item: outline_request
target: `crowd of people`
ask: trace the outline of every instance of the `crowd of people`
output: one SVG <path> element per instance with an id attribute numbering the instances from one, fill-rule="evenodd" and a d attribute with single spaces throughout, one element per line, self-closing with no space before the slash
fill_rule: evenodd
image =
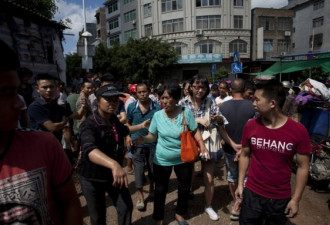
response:
<path id="1" fill-rule="evenodd" d="M 48 74 L 36 74 L 34 89 L 29 82 L 34 75 L 29 69 L 20 67 L 17 56 L 7 45 L 0 41 L 1 49 L 0 62 L 0 115 L 3 121 L 0 126 L 0 223 L 51 224 L 82 224 L 81 208 L 72 179 L 73 169 L 79 174 L 79 181 L 87 204 L 91 225 L 106 224 L 106 193 L 111 198 L 117 211 L 119 225 L 131 225 L 133 208 L 144 210 L 146 206 L 143 186 L 149 184 L 149 198 L 153 198 L 153 218 L 156 225 L 163 224 L 170 176 L 173 169 L 177 179 L 178 198 L 174 218 L 179 225 L 187 225 L 186 214 L 193 191 L 194 163 L 181 161 L 181 134 L 185 123 L 191 131 L 199 149 L 205 190 L 204 195 L 205 211 L 211 220 L 219 220 L 219 214 L 211 207 L 215 196 L 214 177 L 215 164 L 224 156 L 227 173 L 226 177 L 232 200 L 231 220 L 246 224 L 285 224 L 286 219 L 297 215 L 299 202 L 307 181 L 310 149 L 308 133 L 304 126 L 288 117 L 293 115 L 291 107 L 294 103 L 283 85 L 275 80 L 257 83 L 238 79 L 210 84 L 204 76 L 196 75 L 181 85 L 174 83 L 165 83 L 154 89 L 145 81 L 128 85 L 126 90 L 119 90 L 115 83 L 115 77 L 109 73 L 77 83 L 71 89 L 71 93 L 67 94 L 65 84 Z M 292 195 L 290 181 L 292 160 L 295 154 L 298 165 L 295 188 Z M 133 204 L 128 184 L 128 174 L 134 174 L 134 180 L 138 201 Z M 146 180 L 145 167 L 148 175 Z"/>

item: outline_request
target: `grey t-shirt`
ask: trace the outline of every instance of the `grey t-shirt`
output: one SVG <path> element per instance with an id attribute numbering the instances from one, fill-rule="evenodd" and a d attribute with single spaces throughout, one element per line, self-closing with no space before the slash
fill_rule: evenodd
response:
<path id="1" fill-rule="evenodd" d="M 255 111 L 252 102 L 244 99 L 245 100 L 230 100 L 225 102 L 221 104 L 220 108 L 219 108 L 221 113 L 225 116 L 229 123 L 229 124 L 225 125 L 225 128 L 229 136 L 235 143 L 240 144 L 242 135 L 243 129 L 246 123 L 249 119 L 254 117 L 255 113 Z M 234 154 L 236 153 L 232 147 L 230 145 L 226 143 L 223 147 L 225 152 L 229 154 Z"/>

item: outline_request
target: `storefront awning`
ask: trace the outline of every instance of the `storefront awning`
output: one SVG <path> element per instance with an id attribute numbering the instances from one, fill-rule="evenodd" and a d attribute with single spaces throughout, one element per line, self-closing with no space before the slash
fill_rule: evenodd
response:
<path id="1" fill-rule="evenodd" d="M 325 72 L 330 72 L 330 57 L 328 58 L 322 58 L 309 60 L 293 61 L 279 61 L 274 64 L 264 71 L 262 72 L 254 73 L 250 73 L 250 75 L 274 75 L 282 73 L 289 73 L 297 71 L 300 71 L 313 68 L 314 67 L 321 67 L 324 73 Z"/>

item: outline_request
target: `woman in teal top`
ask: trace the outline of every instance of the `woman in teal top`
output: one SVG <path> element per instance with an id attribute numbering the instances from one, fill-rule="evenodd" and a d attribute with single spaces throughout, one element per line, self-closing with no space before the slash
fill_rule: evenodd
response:
<path id="1" fill-rule="evenodd" d="M 166 195 L 168 191 L 168 184 L 173 167 L 176 174 L 178 182 L 178 197 L 175 218 L 179 225 L 186 225 L 187 223 L 184 219 L 183 215 L 186 213 L 188 205 L 189 191 L 191 183 L 192 168 L 193 164 L 182 162 L 180 158 L 181 148 L 180 132 L 183 132 L 182 118 L 183 120 L 182 111 L 184 110 L 186 121 L 190 130 L 194 131 L 194 137 L 198 143 L 202 154 L 209 159 L 208 151 L 205 147 L 201 135 L 194 118 L 189 109 L 185 109 L 178 105 L 178 103 L 181 97 L 181 89 L 179 85 L 175 84 L 168 85 L 163 85 L 159 91 L 161 97 L 160 99 L 164 107 L 163 110 L 156 112 L 153 117 L 149 128 L 149 132 L 147 136 L 140 136 L 137 140 L 137 144 L 145 142 L 149 143 L 154 142 L 157 138 L 157 144 L 154 159 L 155 192 L 153 217 L 156 221 L 156 225 L 160 225 L 163 224 Z"/>

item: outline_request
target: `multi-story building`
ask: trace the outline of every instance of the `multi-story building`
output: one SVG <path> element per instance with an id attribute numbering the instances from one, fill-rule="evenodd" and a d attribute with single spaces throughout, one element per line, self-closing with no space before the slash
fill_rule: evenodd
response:
<path id="1" fill-rule="evenodd" d="M 291 0 L 285 8 L 290 9 L 294 11 L 293 24 L 293 44 L 292 42 L 293 53 L 306 53 L 310 51 L 314 52 L 329 51 L 330 49 L 330 22 L 329 24 L 330 16 L 330 0 Z"/>
<path id="2" fill-rule="evenodd" d="M 96 35 L 97 33 L 96 40 L 96 44 L 103 43 L 101 44 L 107 45 L 107 31 L 106 27 L 107 23 L 106 18 L 106 7 L 102 7 L 97 10 L 95 15 L 96 19 L 96 31 L 97 29 Z"/>
<path id="3" fill-rule="evenodd" d="M 264 66 L 269 66 L 274 61 L 279 59 L 271 58 L 274 56 L 284 55 L 292 53 L 292 48 L 293 18 L 294 12 L 291 10 L 283 9 L 261 8 L 254 8 L 252 11 L 252 36 L 251 53 L 251 57 L 252 61 L 257 61 L 254 63 L 255 69 L 252 65 L 251 72 L 254 72 L 262 70 Z"/>
<path id="4" fill-rule="evenodd" d="M 143 37 L 158 38 L 173 44 L 174 48 L 179 52 L 180 56 L 176 70 L 171 72 L 173 76 L 179 79 L 185 79 L 197 73 L 207 75 L 211 75 L 211 64 L 215 64 L 219 67 L 224 66 L 229 69 L 232 61 L 231 58 L 234 52 L 239 52 L 241 61 L 246 62 L 250 60 L 251 13 L 251 0 L 234 0 L 230 1 L 226 0 L 109 0 L 104 3 L 107 8 L 108 38 L 108 47 L 116 40 L 123 44 L 130 38 L 139 38 Z"/>

